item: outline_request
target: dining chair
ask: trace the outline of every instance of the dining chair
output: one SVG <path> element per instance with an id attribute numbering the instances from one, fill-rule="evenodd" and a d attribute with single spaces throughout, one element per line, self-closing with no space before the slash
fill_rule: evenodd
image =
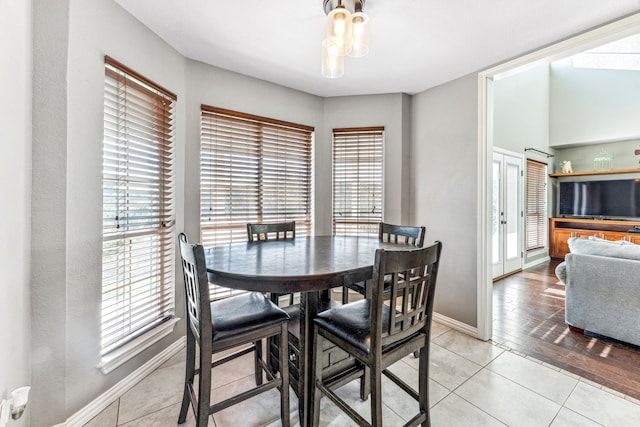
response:
<path id="1" fill-rule="evenodd" d="M 436 241 L 428 247 L 405 250 L 377 249 L 375 256 L 371 295 L 365 299 L 336 307 L 321 313 L 314 320 L 313 346 L 316 354 L 326 340 L 330 341 L 343 349 L 360 363 L 360 369 L 347 370 L 331 377 L 324 377 L 319 358 L 315 356 L 312 361 L 312 381 L 313 385 L 311 415 L 314 426 L 318 426 L 321 396 L 325 395 L 360 426 L 382 426 L 382 374 L 386 376 L 411 397 L 418 401 L 419 412 L 404 425 L 430 426 L 428 389 L 430 332 L 435 291 L 442 244 Z M 371 415 L 370 423 L 345 402 L 334 390 L 339 387 L 363 375 L 365 370 L 369 370 Z M 386 368 L 404 357 L 418 351 L 419 357 L 418 390 L 412 388 Z M 390 298 L 386 298 L 385 286 L 389 287 Z"/>
<path id="2" fill-rule="evenodd" d="M 293 239 L 296 237 L 295 230 L 295 221 L 288 221 L 290 222 L 267 223 L 248 223 L 247 228 L 248 242 L 286 239 Z"/>
<path id="3" fill-rule="evenodd" d="M 300 293 L 291 293 L 285 294 L 272 292 L 269 297 L 272 302 L 285 310 L 290 317 L 288 341 L 290 382 L 293 389 L 299 395 L 300 367 L 300 352 L 301 348 L 300 337 Z M 249 243 L 266 244 L 274 240 L 280 240 L 295 239 L 295 221 L 275 223 L 247 223 L 247 235 Z M 323 349 L 326 359 L 331 361 L 325 367 L 325 374 L 342 369 L 354 362 L 348 359 L 346 353 L 328 345 Z M 269 360 L 271 368 L 275 371 L 281 360 L 279 354 L 282 347 L 277 336 L 268 340 Z M 331 300 L 329 291 L 322 291 L 318 303 L 318 310 L 322 311 L 341 303 Z M 364 396 L 366 383 L 363 383 L 361 395 Z"/>
<path id="4" fill-rule="evenodd" d="M 185 233 L 180 233 L 179 238 L 182 267 L 184 277 L 187 325 L 186 368 L 183 398 L 178 423 L 184 424 L 190 405 L 193 409 L 197 427 L 207 426 L 209 415 L 276 387 L 280 390 L 280 407 L 282 426 L 290 426 L 289 395 L 289 372 L 287 362 L 277 367 L 281 375 L 277 376 L 262 357 L 262 340 L 276 336 L 284 343 L 279 360 L 286 360 L 286 351 L 288 339 L 287 333 L 289 317 L 284 311 L 260 293 L 252 292 L 211 302 L 208 283 L 204 250 L 200 244 L 189 244 Z M 212 405 L 212 369 L 250 352 L 255 354 L 254 366 L 256 387 L 222 400 Z M 245 347 L 212 362 L 212 354 L 236 348 L 241 346 Z M 196 346 L 199 350 L 199 359 L 196 361 Z M 268 380 L 263 383 L 263 370 Z M 197 386 L 193 381 L 198 376 Z"/>
<path id="5" fill-rule="evenodd" d="M 278 337 L 274 337 L 268 340 L 268 359 L 272 370 L 277 370 L 281 360 L 288 361 L 290 374 L 290 381 L 293 389 L 298 393 L 298 387 L 299 375 L 298 370 L 299 366 L 298 362 L 299 358 L 299 325 L 300 321 L 299 306 L 296 302 L 300 298 L 299 293 L 287 293 L 287 294 L 271 292 L 269 295 L 271 302 L 284 309 L 290 317 L 288 341 L 288 345 L 284 347 L 289 353 L 285 359 L 280 358 L 280 351 L 284 348 L 280 344 Z M 295 221 L 271 223 L 247 223 L 247 238 L 249 243 L 266 243 L 273 240 L 282 240 L 295 239 Z"/>
<path id="6" fill-rule="evenodd" d="M 386 242 L 396 244 L 402 244 L 417 247 L 423 246 L 426 229 L 424 226 L 403 226 L 380 222 L 379 227 L 378 237 L 381 242 Z M 356 282 L 343 287 L 342 300 L 343 304 L 349 303 L 349 290 L 352 290 L 363 296 L 366 294 L 366 286 L 365 282 Z"/>
<path id="7" fill-rule="evenodd" d="M 247 234 L 248 242 L 262 242 L 272 240 L 278 240 L 295 239 L 296 235 L 295 230 L 295 221 L 288 221 L 290 222 L 267 223 L 247 223 Z M 293 293 L 287 294 L 281 294 L 271 293 L 270 296 L 271 301 L 279 305 L 281 300 L 284 296 L 288 297 L 288 305 L 294 304 L 294 301 L 297 295 Z"/>

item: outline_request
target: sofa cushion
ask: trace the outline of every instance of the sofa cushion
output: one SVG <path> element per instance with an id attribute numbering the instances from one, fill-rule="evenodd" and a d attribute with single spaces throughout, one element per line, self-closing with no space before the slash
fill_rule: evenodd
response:
<path id="1" fill-rule="evenodd" d="M 617 244 L 622 245 L 634 245 L 634 243 L 624 240 L 618 240 L 614 241 L 600 238 L 595 236 L 589 236 L 588 239 L 594 241 L 605 242 Z"/>
<path id="2" fill-rule="evenodd" d="M 603 256 L 636 260 L 640 260 L 640 245 L 632 244 L 621 244 L 616 242 L 592 240 L 574 237 L 568 239 L 568 243 L 571 253 L 589 255 Z"/>

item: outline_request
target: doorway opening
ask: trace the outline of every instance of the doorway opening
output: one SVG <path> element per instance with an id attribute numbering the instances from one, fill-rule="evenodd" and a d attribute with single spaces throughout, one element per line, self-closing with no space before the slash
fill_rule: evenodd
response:
<path id="1" fill-rule="evenodd" d="M 489 340 L 492 335 L 492 325 L 493 241 L 493 203 L 492 196 L 493 182 L 492 178 L 494 142 L 493 124 L 494 102 L 494 86 L 496 82 L 545 64 L 636 34 L 640 33 L 640 13 L 628 17 L 500 65 L 479 73 L 478 89 L 479 109 L 478 123 L 479 129 L 478 156 L 479 160 L 478 201 L 479 222 L 478 253 L 478 313 L 477 326 L 478 339 Z"/>

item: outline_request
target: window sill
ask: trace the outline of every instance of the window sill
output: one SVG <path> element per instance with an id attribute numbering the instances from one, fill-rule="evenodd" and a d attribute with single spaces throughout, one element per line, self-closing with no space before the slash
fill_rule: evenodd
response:
<path id="1" fill-rule="evenodd" d="M 172 333 L 180 318 L 176 317 L 166 322 L 165 322 L 136 339 L 120 348 L 113 351 L 102 358 L 101 363 L 97 366 L 101 370 L 103 374 L 107 374 L 111 372 L 166 336 Z"/>

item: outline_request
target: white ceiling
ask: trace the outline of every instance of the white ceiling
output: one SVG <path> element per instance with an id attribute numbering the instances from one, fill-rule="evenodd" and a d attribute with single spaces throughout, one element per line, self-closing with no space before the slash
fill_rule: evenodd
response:
<path id="1" fill-rule="evenodd" d="M 324 79 L 320 73 L 321 62 L 320 49 L 326 26 L 322 0 L 276 1 L 256 0 L 114 0 L 186 57 L 236 72 L 324 97 L 350 95 L 404 92 L 414 94 L 470 73 L 484 69 L 640 10 L 640 0 L 366 0 L 364 10 L 370 17 L 370 54 L 362 58 L 346 58 L 345 75 L 338 79 Z"/>

